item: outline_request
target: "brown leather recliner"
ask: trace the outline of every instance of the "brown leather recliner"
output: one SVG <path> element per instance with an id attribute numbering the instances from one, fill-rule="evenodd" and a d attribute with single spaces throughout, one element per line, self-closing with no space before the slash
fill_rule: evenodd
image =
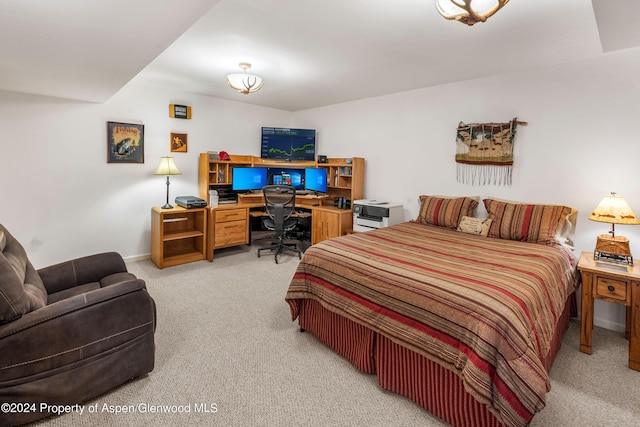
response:
<path id="1" fill-rule="evenodd" d="M 33 267 L 20 243 L 0 224 L 0 405 L 0 426 L 22 424 L 46 417 L 53 413 L 54 405 L 67 405 L 80 404 L 128 381 L 152 371 L 154 366 L 155 303 L 146 290 L 145 282 L 128 272 L 121 256 L 113 252 L 88 256 L 37 270 Z"/>

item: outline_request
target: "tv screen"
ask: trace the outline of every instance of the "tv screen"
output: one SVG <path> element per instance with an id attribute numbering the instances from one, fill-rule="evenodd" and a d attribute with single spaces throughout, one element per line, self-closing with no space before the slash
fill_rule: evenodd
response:
<path id="1" fill-rule="evenodd" d="M 258 190 L 267 185 L 267 168 L 253 167 L 234 167 L 232 174 L 232 190 L 237 191 L 245 191 Z"/>
<path id="2" fill-rule="evenodd" d="M 316 149 L 316 131 L 309 129 L 262 127 L 261 150 L 261 158 L 294 161 L 314 161 Z"/>
<path id="3" fill-rule="evenodd" d="M 312 191 L 326 193 L 327 191 L 327 170 L 324 168 L 305 168 L 305 189 Z"/>
<path id="4" fill-rule="evenodd" d="M 304 169 L 280 168 L 267 168 L 267 181 L 273 185 L 288 185 L 292 186 L 298 190 L 304 189 Z"/>

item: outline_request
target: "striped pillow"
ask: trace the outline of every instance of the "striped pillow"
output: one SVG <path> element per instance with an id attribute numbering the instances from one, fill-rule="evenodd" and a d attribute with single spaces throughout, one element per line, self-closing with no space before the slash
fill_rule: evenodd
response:
<path id="1" fill-rule="evenodd" d="M 538 243 L 554 243 L 556 234 L 561 223 L 571 211 L 569 207 L 557 205 L 548 205 L 517 203 L 506 202 L 493 199 L 485 199 L 484 204 L 489 214 L 489 218 L 493 219 L 487 236 L 505 239 Z"/>
<path id="2" fill-rule="evenodd" d="M 416 222 L 423 224 L 433 225 L 456 229 L 463 216 L 473 216 L 475 209 L 478 205 L 478 201 L 472 198 L 466 197 L 446 197 L 421 195 L 419 199 L 421 204 L 419 213 Z"/>

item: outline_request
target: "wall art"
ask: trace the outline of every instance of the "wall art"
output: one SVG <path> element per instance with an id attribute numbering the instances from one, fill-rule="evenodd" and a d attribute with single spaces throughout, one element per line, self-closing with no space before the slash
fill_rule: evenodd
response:
<path id="1" fill-rule="evenodd" d="M 184 133 L 171 132 L 170 137 L 170 152 L 187 152 L 188 134 Z"/>
<path id="2" fill-rule="evenodd" d="M 135 124 L 115 122 L 107 122 L 107 163 L 144 163 L 144 125 L 140 124 Z"/>

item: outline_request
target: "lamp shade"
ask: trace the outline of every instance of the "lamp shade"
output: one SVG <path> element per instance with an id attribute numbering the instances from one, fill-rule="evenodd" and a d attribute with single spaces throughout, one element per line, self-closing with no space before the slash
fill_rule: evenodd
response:
<path id="1" fill-rule="evenodd" d="M 451 20 L 456 20 L 471 26 L 479 22 L 484 22 L 490 17 L 507 4 L 509 0 L 435 0 L 438 12 L 445 18 Z"/>
<path id="2" fill-rule="evenodd" d="M 157 175 L 180 175 L 181 173 L 176 166 L 173 157 L 167 156 L 163 156 L 165 157 L 161 157 L 160 165 L 159 165 L 154 174 Z"/>
<path id="3" fill-rule="evenodd" d="M 616 224 L 640 224 L 640 220 L 636 216 L 623 197 L 612 192 L 612 193 L 604 197 L 600 203 L 590 215 L 588 219 L 595 221 Z"/>

